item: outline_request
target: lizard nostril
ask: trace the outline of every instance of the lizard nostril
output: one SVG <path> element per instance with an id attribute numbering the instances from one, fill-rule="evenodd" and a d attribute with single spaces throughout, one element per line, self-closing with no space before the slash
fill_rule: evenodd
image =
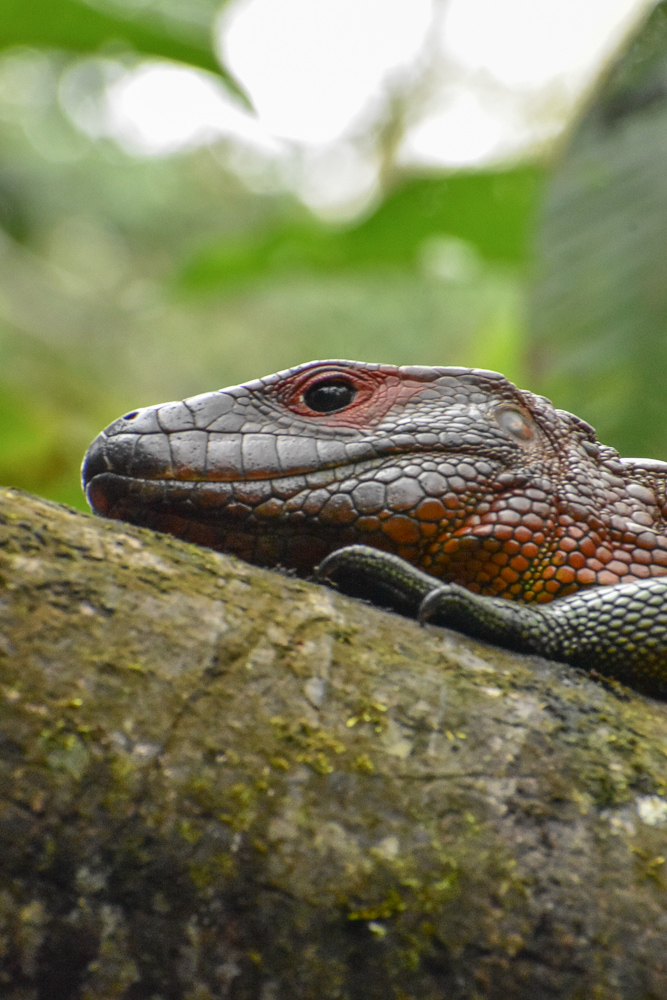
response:
<path id="1" fill-rule="evenodd" d="M 139 411 L 135 410 L 128 413 L 123 416 L 122 419 L 128 421 L 133 419 L 138 415 Z"/>

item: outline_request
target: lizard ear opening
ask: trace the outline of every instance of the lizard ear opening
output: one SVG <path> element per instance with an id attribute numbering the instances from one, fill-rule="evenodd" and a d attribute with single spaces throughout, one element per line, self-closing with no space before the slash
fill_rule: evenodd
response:
<path id="1" fill-rule="evenodd" d="M 504 406 L 499 408 L 495 412 L 495 416 L 497 421 L 500 426 L 508 435 L 521 442 L 525 443 L 534 439 L 535 435 L 535 428 L 533 422 L 530 417 L 517 407 L 509 406 Z"/>

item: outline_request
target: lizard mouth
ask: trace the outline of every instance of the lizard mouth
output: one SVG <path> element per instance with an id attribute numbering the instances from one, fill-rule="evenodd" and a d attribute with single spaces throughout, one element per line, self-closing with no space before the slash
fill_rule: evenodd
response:
<path id="1" fill-rule="evenodd" d="M 288 568 L 305 577 L 331 551 L 358 539 L 358 534 L 345 521 L 345 510 L 339 509 L 340 519 L 336 520 L 336 509 L 330 511 L 328 524 L 320 521 L 297 508 L 305 504 L 297 496 L 305 484 L 300 477 L 233 482 L 192 481 L 138 478 L 104 470 L 84 480 L 88 502 L 96 514 L 170 534 L 180 539 L 233 555 L 260 566 Z"/>

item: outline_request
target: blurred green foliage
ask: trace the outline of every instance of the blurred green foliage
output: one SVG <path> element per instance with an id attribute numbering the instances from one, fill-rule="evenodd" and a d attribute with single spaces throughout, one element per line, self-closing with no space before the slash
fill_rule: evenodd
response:
<path id="1" fill-rule="evenodd" d="M 16 46 L 45 47 L 67 51 L 90 53 L 97 51 L 127 48 L 147 56 L 179 61 L 218 75 L 235 96 L 247 101 L 242 88 L 214 54 L 211 37 L 211 24 L 220 4 L 182 4 L 177 17 L 176 11 L 157 4 L 126 5 L 100 0 L 97 4 L 80 0 L 0 0 L 0 48 L 7 49 Z"/>
<path id="2" fill-rule="evenodd" d="M 281 186 L 257 185 L 238 170 L 233 141 L 164 158 L 134 158 L 109 139 L 87 136 L 70 118 L 71 92 L 99 84 L 104 65 L 93 56 L 133 63 L 127 45 L 140 54 L 166 56 L 213 69 L 210 28 L 219 5 L 215 0 L 142 2 L 139 12 L 126 3 L 43 0 L 30 5 L 0 0 L 0 163 L 0 480 L 85 508 L 77 470 L 87 444 L 113 417 L 138 406 L 205 391 L 318 357 L 347 357 L 396 363 L 461 364 L 498 369 L 534 391 L 551 390 L 558 403 L 596 420 L 602 438 L 643 442 L 647 451 L 667 458 L 667 439 L 638 435 L 627 388 L 634 378 L 628 356 L 650 360 L 652 349 L 636 323 L 628 335 L 645 344 L 628 353 L 614 321 L 617 309 L 589 309 L 588 327 L 572 323 L 591 286 L 618 295 L 619 274 L 592 260 L 596 252 L 611 253 L 604 226 L 628 194 L 611 188 L 619 148 L 606 146 L 595 162 L 597 172 L 574 176 L 568 154 L 555 169 L 526 164 L 504 169 L 409 176 L 394 168 L 384 194 L 356 221 L 335 225 L 322 222 Z M 558 191 L 573 184 L 582 199 L 561 219 Z M 568 250 L 587 211 L 589 239 L 572 254 Z M 600 158 L 605 159 L 607 201 L 598 204 Z M 653 398 L 658 399 L 665 372 L 653 366 Z M 640 234 L 649 222 L 638 210 L 632 219 Z M 623 403 L 623 427 L 613 409 L 617 392 Z M 651 406 L 646 380 L 641 382 L 642 406 Z M 641 305 L 640 281 L 628 312 Z M 665 253 L 650 279 L 659 283 Z M 659 337 L 660 308 L 650 337 Z M 646 214 L 655 217 L 657 206 L 648 199 Z"/>
<path id="3" fill-rule="evenodd" d="M 530 351 L 528 370 L 533 381 L 562 405 L 589 420 L 603 438 L 626 454 L 639 454 L 667 459 L 667 423 L 662 415 L 667 388 L 667 91 L 667 2 L 660 3 L 606 80 L 552 174 L 538 224 L 533 282 L 529 285 Z"/>
<path id="4" fill-rule="evenodd" d="M 389 193 L 377 209 L 359 223 L 340 229 L 326 228 L 312 219 L 304 221 L 290 217 L 286 222 L 237 245 L 227 239 L 202 250 L 189 261 L 182 273 L 183 288 L 199 291 L 302 269 L 330 274 L 392 267 L 411 273 L 430 260 L 434 268 L 439 254 L 442 272 L 465 268 L 474 250 L 488 263 L 503 263 L 513 267 L 529 260 L 529 229 L 541 187 L 543 170 L 532 165 L 504 171 L 466 173 L 444 177 L 410 177 Z"/>

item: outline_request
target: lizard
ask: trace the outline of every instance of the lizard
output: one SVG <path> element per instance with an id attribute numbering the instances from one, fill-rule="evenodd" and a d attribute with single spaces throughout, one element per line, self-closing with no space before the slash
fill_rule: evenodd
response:
<path id="1" fill-rule="evenodd" d="M 315 361 L 237 386 L 133 411 L 112 422 L 90 445 L 82 465 L 83 488 L 94 513 L 141 525 L 237 556 L 261 566 L 278 567 L 325 582 L 389 608 L 521 652 L 538 654 L 615 677 L 649 692 L 667 695 L 667 462 L 626 458 L 599 442 L 591 425 L 492 371 L 457 367 L 397 366 L 346 361 Z"/>

